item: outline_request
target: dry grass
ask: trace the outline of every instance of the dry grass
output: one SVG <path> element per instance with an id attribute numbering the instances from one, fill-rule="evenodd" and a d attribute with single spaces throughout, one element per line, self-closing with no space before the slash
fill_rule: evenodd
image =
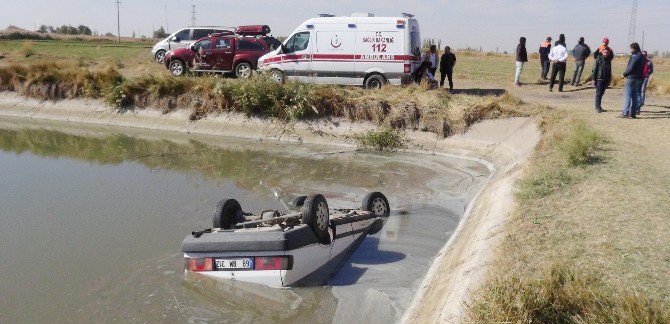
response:
<path id="1" fill-rule="evenodd" d="M 598 277 L 576 273 L 572 270 L 559 265 L 555 265 L 544 271 L 537 279 L 518 276 L 501 276 L 495 279 L 491 285 L 487 286 L 485 297 L 469 309 L 470 321 L 477 323 L 665 323 L 670 322 L 670 311 L 663 308 L 664 304 L 630 292 L 611 290 Z"/>
<path id="2" fill-rule="evenodd" d="M 487 96 L 451 95 L 444 91 L 412 86 L 404 87 L 386 87 L 377 91 L 370 91 L 359 88 L 303 84 L 292 81 L 282 85 L 275 83 L 265 74 L 248 80 L 223 79 L 211 77 L 191 77 L 177 78 L 166 75 L 156 77 L 151 75 L 137 78 L 124 78 L 117 70 L 117 63 L 102 69 L 89 70 L 83 62 L 59 63 L 40 61 L 32 64 L 0 67 L 0 90 L 16 91 L 24 95 L 44 100 L 52 100 L 78 98 L 99 98 L 111 105 L 123 110 L 142 108 L 156 108 L 166 113 L 179 109 L 191 110 L 190 119 L 196 120 L 225 111 L 241 112 L 249 116 L 271 117 L 286 120 L 295 120 L 308 118 L 339 117 L 352 121 L 370 121 L 389 128 L 418 130 L 434 132 L 444 136 L 463 131 L 473 124 L 483 119 L 527 115 L 532 107 L 506 93 L 502 97 Z"/>

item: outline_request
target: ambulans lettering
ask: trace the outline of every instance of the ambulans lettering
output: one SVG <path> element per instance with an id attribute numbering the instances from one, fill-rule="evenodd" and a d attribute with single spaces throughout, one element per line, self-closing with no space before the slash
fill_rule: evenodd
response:
<path id="1" fill-rule="evenodd" d="M 370 54 L 362 54 L 360 57 L 361 60 L 365 60 L 382 61 L 392 61 L 396 60 L 395 55 L 390 55 Z"/>

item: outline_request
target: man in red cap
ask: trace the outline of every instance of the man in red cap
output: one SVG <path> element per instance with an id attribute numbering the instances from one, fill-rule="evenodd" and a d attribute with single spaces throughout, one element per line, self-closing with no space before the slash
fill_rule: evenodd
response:
<path id="1" fill-rule="evenodd" d="M 605 36 L 601 45 L 594 53 L 594 59 L 598 59 L 597 58 L 601 53 L 603 49 L 607 48 L 608 50 L 608 60 L 612 60 L 614 56 L 614 54 L 612 50 L 609 46 L 609 39 L 606 37 Z"/>

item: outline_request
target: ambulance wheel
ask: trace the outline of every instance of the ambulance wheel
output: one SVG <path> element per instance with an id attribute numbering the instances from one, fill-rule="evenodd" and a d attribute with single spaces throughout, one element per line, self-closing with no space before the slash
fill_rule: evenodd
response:
<path id="1" fill-rule="evenodd" d="M 382 193 L 378 192 L 371 192 L 364 196 L 362 203 L 362 210 L 372 212 L 375 216 L 380 217 L 388 217 L 390 214 L 390 207 L 387 199 Z"/>
<path id="2" fill-rule="evenodd" d="M 234 199 L 222 199 L 218 204 L 214 214 L 213 221 L 213 228 L 229 229 L 233 228 L 235 224 L 239 221 L 243 220 L 243 212 L 240 205 L 238 201 Z"/>
<path id="3" fill-rule="evenodd" d="M 305 199 L 302 210 L 302 221 L 311 228 L 321 243 L 326 244 L 330 243 L 330 235 L 328 231 L 329 219 L 329 208 L 326 200 L 324 196 L 320 194 L 312 194 Z"/>
<path id="4" fill-rule="evenodd" d="M 373 74 L 368 77 L 365 81 L 364 85 L 366 89 L 381 89 L 383 85 L 387 83 L 386 79 L 381 75 L 377 74 Z"/>
<path id="5" fill-rule="evenodd" d="M 285 76 L 283 72 L 277 69 L 273 69 L 270 73 L 270 76 L 272 80 L 279 84 L 283 84 L 285 81 Z"/>

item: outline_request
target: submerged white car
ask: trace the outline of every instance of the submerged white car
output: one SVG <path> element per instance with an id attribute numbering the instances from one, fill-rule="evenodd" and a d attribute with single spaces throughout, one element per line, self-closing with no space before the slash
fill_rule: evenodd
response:
<path id="1" fill-rule="evenodd" d="M 219 203 L 214 217 L 213 228 L 193 233 L 185 238 L 182 244 L 187 272 L 195 272 L 216 278 L 230 279 L 266 285 L 272 287 L 321 285 L 338 270 L 351 253 L 367 235 L 380 231 L 383 226 L 383 218 L 389 216 L 391 210 L 387 199 L 381 192 L 372 192 L 365 196 L 360 209 L 329 209 L 326 199 L 320 194 L 299 197 L 294 202 L 293 206 L 302 207 L 300 211 L 286 214 L 282 214 L 275 210 L 264 211 L 258 216 L 244 213 L 236 199 L 224 199 Z"/>

